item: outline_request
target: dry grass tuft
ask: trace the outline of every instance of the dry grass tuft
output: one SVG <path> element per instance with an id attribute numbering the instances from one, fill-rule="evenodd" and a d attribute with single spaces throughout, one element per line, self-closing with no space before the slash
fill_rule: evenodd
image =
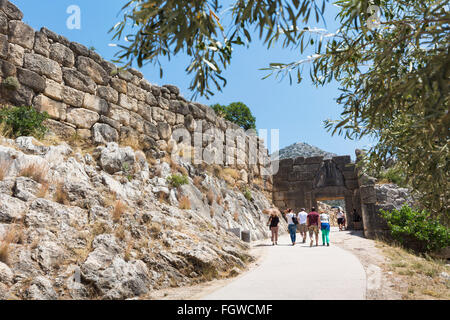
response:
<path id="1" fill-rule="evenodd" d="M 36 193 L 37 198 L 45 198 L 47 195 L 49 188 L 49 182 L 43 182 L 41 185 L 41 187 L 37 193 L 37 195 Z"/>
<path id="2" fill-rule="evenodd" d="M 191 208 L 191 203 L 188 197 L 184 196 L 183 195 L 179 201 L 179 208 L 183 210 L 190 210 Z"/>
<path id="3" fill-rule="evenodd" d="M 0 181 L 4 181 L 3 180 L 6 176 L 9 171 L 10 165 L 11 167 L 11 163 L 12 162 L 3 160 L 1 161 L 0 162 Z"/>
<path id="4" fill-rule="evenodd" d="M 218 195 L 216 199 L 216 201 L 218 205 L 222 205 L 223 199 L 221 195 Z"/>
<path id="5" fill-rule="evenodd" d="M 68 194 L 64 187 L 64 183 L 62 182 L 58 182 L 56 186 L 55 192 L 53 198 L 54 201 L 61 204 L 65 205 L 69 205 L 70 201 L 69 200 Z"/>
<path id="6" fill-rule="evenodd" d="M 127 207 L 125 203 L 124 203 L 120 200 L 119 200 L 115 203 L 112 214 L 113 220 L 114 222 L 118 222 L 123 214 L 127 209 Z"/>
<path id="7" fill-rule="evenodd" d="M 210 217 L 213 218 L 215 214 L 215 212 L 213 208 L 211 208 L 210 211 Z"/>
<path id="8" fill-rule="evenodd" d="M 124 252 L 124 260 L 127 262 L 131 260 L 132 258 L 132 257 L 131 253 L 134 246 L 134 244 L 132 240 L 130 239 L 127 244 L 126 248 Z"/>
<path id="9" fill-rule="evenodd" d="M 213 194 L 212 190 L 209 190 L 207 194 L 206 195 L 207 201 L 208 199 L 208 204 L 211 205 L 214 203 L 215 197 L 214 192 Z"/>
<path id="10" fill-rule="evenodd" d="M 41 184 L 47 182 L 46 178 L 47 176 L 48 169 L 46 165 L 42 164 L 32 163 L 21 169 L 20 173 L 19 171 L 19 176 L 27 177 L 32 179 Z"/>
<path id="11" fill-rule="evenodd" d="M 0 261 L 8 265 L 10 261 L 9 262 L 10 256 L 11 244 L 16 243 L 24 243 L 24 236 L 23 227 L 22 225 L 14 226 L 11 225 L 7 232 L 0 243 Z"/>
<path id="12" fill-rule="evenodd" d="M 202 183 L 204 179 L 200 176 L 196 176 L 193 178 L 193 182 L 196 187 L 200 190 L 203 188 Z"/>
<path id="13" fill-rule="evenodd" d="M 159 202 L 162 203 L 168 203 L 168 197 L 169 195 L 161 191 L 159 193 Z"/>
<path id="14" fill-rule="evenodd" d="M 134 150 L 140 150 L 141 148 L 138 138 L 133 136 L 128 136 L 120 140 L 120 145 L 124 146 L 128 146 L 130 147 Z"/>
<path id="15" fill-rule="evenodd" d="M 377 246 L 389 260 L 384 266 L 387 272 L 391 272 L 401 285 L 395 285 L 395 289 L 401 292 L 403 299 L 437 299 L 450 300 L 450 281 L 440 277 L 440 273 L 450 273 L 450 267 L 445 265 L 445 261 L 434 259 L 428 256 L 423 257 L 415 255 L 412 251 L 409 251 L 401 247 L 386 243 L 381 241 L 377 241 Z"/>
<path id="16" fill-rule="evenodd" d="M 233 220 L 237 222 L 239 219 L 239 213 L 237 212 L 236 211 L 233 215 Z"/>

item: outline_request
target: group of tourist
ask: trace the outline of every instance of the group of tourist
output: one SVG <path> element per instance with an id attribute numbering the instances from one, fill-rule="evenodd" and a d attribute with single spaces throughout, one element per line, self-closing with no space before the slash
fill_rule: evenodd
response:
<path id="1" fill-rule="evenodd" d="M 288 224 L 288 229 L 293 246 L 296 244 L 297 231 L 299 232 L 302 238 L 302 242 L 305 243 L 307 238 L 307 233 L 309 233 L 310 241 L 310 246 L 313 246 L 315 238 L 315 245 L 318 246 L 319 238 L 319 229 L 322 235 L 322 245 L 330 246 L 330 241 L 329 237 L 330 231 L 330 216 L 325 212 L 318 213 L 313 206 L 308 214 L 303 207 L 300 212 L 296 213 L 290 208 L 283 212 L 283 217 Z M 275 208 L 267 210 L 269 216 L 268 225 L 271 231 L 271 235 L 272 245 L 278 245 L 278 233 L 280 218 L 281 215 L 279 210 Z M 345 215 L 339 207 L 337 215 L 339 228 L 340 232 L 345 226 Z"/>

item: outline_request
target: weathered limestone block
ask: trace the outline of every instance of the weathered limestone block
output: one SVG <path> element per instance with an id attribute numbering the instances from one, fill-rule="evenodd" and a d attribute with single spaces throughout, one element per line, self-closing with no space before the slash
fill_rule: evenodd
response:
<path id="1" fill-rule="evenodd" d="M 24 65 L 24 61 L 25 49 L 19 45 L 15 44 L 9 43 L 9 48 L 8 61 L 16 65 L 17 66 L 21 67 Z"/>
<path id="2" fill-rule="evenodd" d="M 0 60 L 0 77 L 6 78 L 7 77 L 12 76 L 16 76 L 17 69 L 15 65 L 5 60 Z"/>
<path id="3" fill-rule="evenodd" d="M 216 121 L 217 115 L 216 117 L 215 111 L 211 108 L 207 107 L 206 110 L 206 120 L 210 122 L 215 123 Z"/>
<path id="4" fill-rule="evenodd" d="M 175 125 L 176 121 L 176 114 L 167 110 L 165 110 L 164 115 L 165 121 L 170 125 Z"/>
<path id="5" fill-rule="evenodd" d="M 3 11 L 0 11 L 0 33 L 7 35 L 8 33 L 8 19 L 6 15 Z"/>
<path id="6" fill-rule="evenodd" d="M 130 126 L 140 133 L 143 133 L 144 131 L 145 120 L 139 115 L 135 113 L 131 113 L 130 118 Z"/>
<path id="7" fill-rule="evenodd" d="M 107 115 L 109 110 L 109 106 L 106 100 L 102 99 L 97 96 L 86 93 L 84 96 L 82 107 L 96 112 L 100 114 Z"/>
<path id="8" fill-rule="evenodd" d="M 66 119 L 66 105 L 63 103 L 53 100 L 42 94 L 40 94 L 34 98 L 33 104 L 38 111 L 43 112 L 47 112 L 52 119 L 60 120 L 65 121 Z"/>
<path id="9" fill-rule="evenodd" d="M 9 45 L 8 40 L 6 35 L 0 34 L 0 58 L 5 59 L 7 59 L 9 54 Z"/>
<path id="10" fill-rule="evenodd" d="M 69 46 L 70 49 L 77 55 L 85 56 L 89 56 L 89 49 L 85 46 L 76 42 L 71 42 Z"/>
<path id="11" fill-rule="evenodd" d="M 117 91 L 120 93 L 126 94 L 127 92 L 127 82 L 121 79 L 117 78 L 111 78 L 110 81 L 111 86 Z"/>
<path id="12" fill-rule="evenodd" d="M 194 118 L 191 114 L 187 114 L 184 118 L 185 123 L 184 121 L 185 126 L 190 132 L 194 132 L 196 130 L 197 126 L 197 124 Z"/>
<path id="13" fill-rule="evenodd" d="M 89 129 L 98 121 L 100 117 L 98 113 L 82 108 L 72 108 L 67 110 L 66 121 L 75 125 L 79 128 L 85 129 Z"/>
<path id="14" fill-rule="evenodd" d="M 145 102 L 138 101 L 138 109 L 137 113 L 141 116 L 146 120 L 148 121 L 152 121 L 152 111 L 151 107 L 144 103 Z"/>
<path id="15" fill-rule="evenodd" d="M 159 122 L 163 122 L 164 120 L 164 110 L 159 107 L 152 107 L 152 117 L 154 121 Z"/>
<path id="16" fill-rule="evenodd" d="M 161 88 L 159 86 L 153 85 L 152 86 L 152 93 L 155 97 L 159 97 L 161 94 Z"/>
<path id="17" fill-rule="evenodd" d="M 34 49 L 35 53 L 38 53 L 48 58 L 50 55 L 50 43 L 46 35 L 39 31 L 35 32 L 35 36 Z"/>
<path id="18" fill-rule="evenodd" d="M 62 101 L 62 97 L 63 85 L 50 79 L 47 79 L 44 93 L 46 96 L 58 101 Z"/>
<path id="19" fill-rule="evenodd" d="M 158 102 L 158 106 L 163 109 L 166 110 L 170 109 L 169 108 L 169 100 L 163 97 L 158 97 L 157 100 Z"/>
<path id="20" fill-rule="evenodd" d="M 44 123 L 44 125 L 48 127 L 50 131 L 51 132 L 64 139 L 71 139 L 76 133 L 76 129 L 74 125 L 63 122 L 50 119 L 47 119 Z"/>
<path id="21" fill-rule="evenodd" d="M 376 203 L 376 193 L 375 189 L 373 185 L 369 185 L 367 186 L 362 186 L 359 188 L 360 192 L 360 196 L 362 204 L 363 203 Z"/>
<path id="22" fill-rule="evenodd" d="M 184 123 L 184 116 L 181 114 L 176 114 L 176 123 L 174 124 L 179 125 L 183 125 Z"/>
<path id="23" fill-rule="evenodd" d="M 125 126 L 129 126 L 130 124 L 130 113 L 126 110 L 121 107 L 114 104 L 110 104 L 109 117 L 114 120 L 119 122 L 123 125 Z"/>
<path id="24" fill-rule="evenodd" d="M 145 102 L 150 106 L 156 106 L 158 105 L 158 101 L 155 97 L 151 92 L 146 92 L 146 98 Z"/>
<path id="25" fill-rule="evenodd" d="M 127 70 L 123 70 L 121 69 L 118 74 L 119 78 L 126 81 L 127 82 L 131 82 L 132 80 L 133 75 L 128 71 Z"/>
<path id="26" fill-rule="evenodd" d="M 124 94 L 120 94 L 119 99 L 119 105 L 124 108 L 131 111 L 136 112 L 137 112 L 138 109 L 137 104 L 137 100 L 128 96 Z"/>
<path id="27" fill-rule="evenodd" d="M 98 86 L 97 90 L 97 94 L 99 97 L 104 99 L 115 104 L 117 104 L 119 97 L 119 95 L 117 91 L 111 87 L 107 86 Z"/>
<path id="28" fill-rule="evenodd" d="M 73 67 L 75 62 L 75 58 L 73 52 L 67 47 L 59 43 L 53 43 L 50 48 L 50 57 L 51 59 L 56 61 L 60 64 L 66 67 Z"/>
<path id="29" fill-rule="evenodd" d="M 88 129 L 76 129 L 77 135 L 77 137 L 82 138 L 80 139 L 86 140 L 90 139 L 92 136 L 92 131 Z"/>
<path id="30" fill-rule="evenodd" d="M 0 0 L 0 10 L 4 12 L 7 15 L 9 19 L 14 20 L 22 20 L 23 18 L 23 13 L 12 3 L 6 0 Z"/>
<path id="31" fill-rule="evenodd" d="M 293 165 L 293 159 L 283 159 L 279 161 L 279 166 L 280 168 L 285 167 L 292 167 Z"/>
<path id="32" fill-rule="evenodd" d="M 111 76 L 117 73 L 117 67 L 114 63 L 104 60 L 103 59 L 100 63 L 100 64 L 105 71 Z"/>
<path id="33" fill-rule="evenodd" d="M 25 53 L 24 60 L 24 68 L 28 69 L 60 83 L 62 82 L 62 72 L 61 68 L 58 63 L 50 59 L 37 54 L 31 53 Z"/>
<path id="34" fill-rule="evenodd" d="M 32 100 L 34 96 L 34 91 L 30 88 L 24 85 L 20 85 L 20 87 L 16 90 L 9 90 L 1 85 L 0 93 L 0 97 L 4 99 L 9 103 L 15 105 L 30 105 L 32 104 Z"/>
<path id="35" fill-rule="evenodd" d="M 106 72 L 98 63 L 91 59 L 83 56 L 79 56 L 77 59 L 77 66 L 78 70 L 88 76 L 98 84 L 103 85 L 104 85 L 108 84 L 109 80 L 109 76 Z"/>
<path id="36" fill-rule="evenodd" d="M 297 157 L 296 159 L 295 157 L 293 164 L 296 165 L 301 165 L 305 163 L 305 158 L 303 157 Z"/>
<path id="37" fill-rule="evenodd" d="M 46 82 L 44 78 L 36 73 L 35 72 L 20 68 L 18 68 L 17 71 L 17 77 L 20 83 L 25 85 L 33 89 L 34 91 L 39 93 L 44 91 L 46 87 Z"/>
<path id="38" fill-rule="evenodd" d="M 85 93 L 77 90 L 73 88 L 67 86 L 63 86 L 62 89 L 62 96 L 63 102 L 73 107 L 81 107 L 83 102 Z"/>
<path id="39" fill-rule="evenodd" d="M 145 91 L 139 87 L 136 86 L 130 83 L 129 82 L 127 86 L 127 90 L 128 96 L 129 96 L 136 99 L 140 101 L 146 101 L 146 97 L 147 95 L 146 91 Z"/>
<path id="40" fill-rule="evenodd" d="M 12 43 L 17 44 L 25 48 L 29 49 L 33 49 L 35 36 L 35 32 L 33 28 L 19 20 L 14 20 L 9 22 L 9 41 Z"/>
<path id="41" fill-rule="evenodd" d="M 176 95 L 179 95 L 180 91 L 179 88 L 173 85 L 170 85 L 166 84 L 168 85 L 163 85 L 163 87 L 168 89 L 170 93 L 172 93 Z"/>
<path id="42" fill-rule="evenodd" d="M 309 157 L 305 159 L 305 163 L 308 164 L 321 164 L 323 162 L 323 158 L 325 157 L 322 156 L 317 156 L 313 157 Z"/>
<path id="43" fill-rule="evenodd" d="M 203 119 L 205 118 L 205 114 L 202 109 L 197 106 L 197 105 L 193 103 L 189 103 L 188 106 L 192 115 L 195 119 Z"/>
<path id="44" fill-rule="evenodd" d="M 103 115 L 100 115 L 100 117 L 99 122 L 107 124 L 117 130 L 120 130 L 121 125 L 120 122 L 110 118 Z"/>
<path id="45" fill-rule="evenodd" d="M 119 138 L 119 136 L 117 130 L 106 124 L 102 123 L 95 123 L 92 129 L 93 140 L 95 144 L 106 144 L 109 142 L 117 142 Z"/>
<path id="46" fill-rule="evenodd" d="M 96 89 L 96 85 L 94 81 L 92 79 L 78 71 L 74 69 L 64 68 L 63 69 L 63 76 L 65 84 L 75 89 L 93 94 L 95 94 Z"/>
<path id="47" fill-rule="evenodd" d="M 148 136 L 155 140 L 155 141 L 160 139 L 158 127 L 150 122 L 146 121 L 145 120 L 144 127 L 144 133 Z"/>
<path id="48" fill-rule="evenodd" d="M 167 123 L 160 122 L 162 123 L 158 123 L 158 132 L 161 139 L 168 140 L 170 137 L 172 133 L 172 131 L 170 125 Z"/>

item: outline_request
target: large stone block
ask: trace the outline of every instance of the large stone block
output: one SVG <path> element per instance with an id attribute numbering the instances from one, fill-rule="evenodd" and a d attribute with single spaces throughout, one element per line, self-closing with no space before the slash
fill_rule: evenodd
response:
<path id="1" fill-rule="evenodd" d="M 44 78 L 38 74 L 32 71 L 27 70 L 22 68 L 18 68 L 17 71 L 17 76 L 20 83 L 25 85 L 33 89 L 34 91 L 39 93 L 44 91 L 46 87 L 46 82 Z"/>
<path id="2" fill-rule="evenodd" d="M 131 111 L 136 112 L 138 111 L 137 100 L 128 96 L 124 94 L 120 94 L 119 99 L 119 105 L 124 108 Z"/>
<path id="3" fill-rule="evenodd" d="M 71 123 L 75 125 L 79 128 L 85 129 L 89 129 L 98 121 L 100 117 L 98 113 L 82 108 L 71 108 L 67 111 L 67 115 L 66 118 L 67 122 Z"/>
<path id="4" fill-rule="evenodd" d="M 0 11 L 0 33 L 7 35 L 8 33 L 8 19 L 6 15 L 3 11 Z"/>
<path id="5" fill-rule="evenodd" d="M 10 43 L 9 44 L 9 48 L 8 61 L 16 65 L 17 66 L 22 67 L 24 64 L 25 49 L 21 46 L 16 44 Z"/>
<path id="6" fill-rule="evenodd" d="M 137 100 L 142 101 L 146 101 L 147 93 L 147 92 L 140 88 L 130 83 L 128 83 L 127 86 L 127 94 L 131 97 L 136 99 Z"/>
<path id="7" fill-rule="evenodd" d="M 40 32 L 35 32 L 35 36 L 34 49 L 35 53 L 41 54 L 42 55 L 48 58 L 50 55 L 50 43 L 46 35 L 43 33 L 39 31 Z"/>
<path id="8" fill-rule="evenodd" d="M 68 140 L 74 137 L 76 133 L 76 129 L 74 125 L 63 122 L 59 120 L 57 120 L 47 119 L 44 123 L 44 124 L 48 129 L 49 127 L 49 131 L 64 139 Z"/>
<path id="9" fill-rule="evenodd" d="M 63 86 L 62 91 L 62 96 L 63 102 L 73 107 L 81 107 L 83 102 L 85 93 L 76 89 L 67 86 Z"/>
<path id="10" fill-rule="evenodd" d="M 111 78 L 110 81 L 111 86 L 117 91 L 120 93 L 126 94 L 127 92 L 127 82 L 121 79 L 117 78 Z"/>
<path id="11" fill-rule="evenodd" d="M 26 24 L 21 21 L 15 20 L 9 22 L 9 41 L 12 43 L 17 44 L 25 48 L 29 49 L 33 49 L 35 37 L 35 32 L 33 28 Z"/>
<path id="12" fill-rule="evenodd" d="M 96 85 L 94 81 L 92 79 L 78 71 L 73 69 L 67 68 L 63 68 L 63 76 L 65 84 L 75 89 L 93 94 L 95 94 L 96 89 Z"/>
<path id="13" fill-rule="evenodd" d="M 110 118 L 103 115 L 100 115 L 100 117 L 99 122 L 107 124 L 117 130 L 120 130 L 121 125 L 120 122 Z"/>
<path id="14" fill-rule="evenodd" d="M 62 72 L 61 68 L 58 63 L 52 60 L 37 54 L 31 53 L 25 53 L 24 60 L 24 68 L 28 69 L 37 73 L 45 76 L 51 79 L 60 83 L 62 82 Z"/>
<path id="15" fill-rule="evenodd" d="M 50 79 L 47 79 L 46 81 L 46 85 L 44 93 L 46 96 L 58 101 L 62 101 L 62 97 L 63 85 Z"/>
<path id="16" fill-rule="evenodd" d="M 60 120 L 65 121 L 66 119 L 66 105 L 60 102 L 51 99 L 42 94 L 40 94 L 34 98 L 33 104 L 38 111 L 43 112 L 47 112 L 52 119 Z"/>
<path id="17" fill-rule="evenodd" d="M 0 0 L 0 10 L 4 12 L 7 15 L 9 19 L 14 20 L 22 20 L 23 18 L 23 13 L 13 4 L 7 0 Z"/>
<path id="18" fill-rule="evenodd" d="M 144 126 L 144 133 L 156 141 L 160 139 L 159 135 L 159 131 L 157 126 L 151 123 L 152 122 L 145 121 Z"/>
<path id="19" fill-rule="evenodd" d="M 100 114 L 107 115 L 109 110 L 109 106 L 106 100 L 102 99 L 97 96 L 86 93 L 84 96 L 82 107 L 96 112 Z"/>
<path id="20" fill-rule="evenodd" d="M 279 164 L 280 168 L 285 167 L 292 167 L 293 165 L 293 159 L 283 159 L 279 161 Z"/>
<path id="21" fill-rule="evenodd" d="M 145 120 L 139 115 L 133 112 L 131 112 L 130 117 L 130 126 L 134 129 L 140 133 L 144 133 Z"/>
<path id="22" fill-rule="evenodd" d="M 321 164 L 323 160 L 324 157 L 322 156 L 317 156 L 313 157 L 305 158 L 305 163 L 308 164 Z"/>
<path id="23" fill-rule="evenodd" d="M 117 142 L 119 138 L 119 134 L 118 134 L 117 130 L 106 124 L 102 123 L 95 123 L 92 129 L 92 136 L 94 143 L 99 144 L 106 144 L 110 142 Z"/>
<path id="24" fill-rule="evenodd" d="M 91 59 L 83 56 L 79 56 L 77 59 L 77 67 L 79 71 L 88 76 L 98 84 L 103 85 L 104 85 L 108 84 L 109 80 L 109 76 L 106 72 L 98 63 Z"/>
<path id="25" fill-rule="evenodd" d="M 0 60 L 0 77 L 6 78 L 7 77 L 12 76 L 16 76 L 17 72 L 17 70 L 16 66 L 12 63 L 8 61 L 4 60 Z"/>
<path id="26" fill-rule="evenodd" d="M 67 47 L 59 43 L 53 43 L 50 48 L 50 57 L 51 59 L 56 61 L 60 64 L 66 67 L 73 67 L 75 62 L 75 58 L 73 52 Z"/>
<path id="27" fill-rule="evenodd" d="M 32 100 L 34 96 L 34 91 L 30 88 L 24 85 L 20 85 L 20 87 L 16 90 L 10 90 L 2 86 L 0 86 L 0 100 L 4 100 L 13 105 L 32 105 Z"/>
<path id="28" fill-rule="evenodd" d="M 305 158 L 303 157 L 298 157 L 294 159 L 294 163 L 292 164 L 297 165 L 301 165 L 305 163 Z"/>
<path id="29" fill-rule="evenodd" d="M 120 123 L 125 126 L 129 126 L 130 124 L 130 112 L 123 108 L 114 104 L 110 104 L 109 115 L 110 118 Z"/>
<path id="30" fill-rule="evenodd" d="M 102 98 L 106 100 L 115 104 L 117 104 L 119 98 L 119 94 L 118 93 L 114 88 L 107 86 L 98 86 L 97 91 L 97 95 Z"/>
<path id="31" fill-rule="evenodd" d="M 0 58 L 5 59 L 7 59 L 9 54 L 9 46 L 8 39 L 6 35 L 0 34 Z"/>

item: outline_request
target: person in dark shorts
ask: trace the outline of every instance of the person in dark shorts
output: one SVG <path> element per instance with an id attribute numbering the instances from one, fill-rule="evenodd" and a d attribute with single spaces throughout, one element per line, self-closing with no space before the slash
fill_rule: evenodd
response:
<path id="1" fill-rule="evenodd" d="M 272 245 L 277 245 L 278 235 L 279 226 L 278 228 L 279 220 L 279 211 L 276 209 L 270 209 L 269 212 L 270 216 L 269 217 L 268 225 L 271 231 L 271 237 Z"/>

